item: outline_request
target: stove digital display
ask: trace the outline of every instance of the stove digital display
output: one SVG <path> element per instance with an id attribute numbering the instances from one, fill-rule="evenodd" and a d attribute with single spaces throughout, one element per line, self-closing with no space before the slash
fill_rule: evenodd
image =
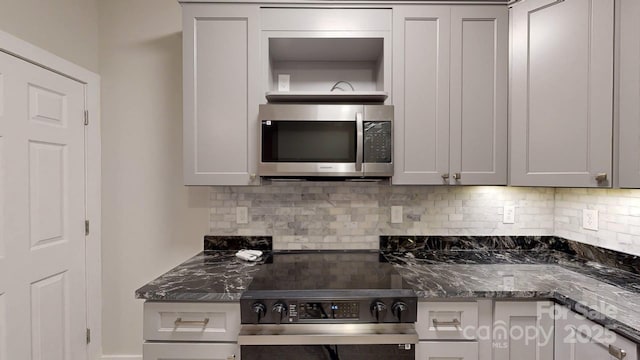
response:
<path id="1" fill-rule="evenodd" d="M 299 310 L 298 315 L 300 319 L 308 320 L 313 319 L 359 319 L 359 304 L 356 302 L 305 302 L 299 304 Z"/>

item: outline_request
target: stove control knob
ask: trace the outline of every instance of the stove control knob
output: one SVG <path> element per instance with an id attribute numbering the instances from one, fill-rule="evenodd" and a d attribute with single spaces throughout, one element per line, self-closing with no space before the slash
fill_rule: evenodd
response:
<path id="1" fill-rule="evenodd" d="M 387 306 L 382 301 L 376 300 L 371 305 L 371 312 L 372 316 L 374 316 L 377 322 L 383 321 L 386 315 L 387 311 Z"/>
<path id="2" fill-rule="evenodd" d="M 401 301 L 396 301 L 392 306 L 392 312 L 394 316 L 398 319 L 398 322 L 402 322 L 402 318 L 404 311 L 405 313 L 408 309 L 408 308 L 407 304 Z"/>
<path id="3" fill-rule="evenodd" d="M 274 316 L 276 324 L 280 325 L 283 318 L 286 316 L 287 312 L 287 305 L 283 302 L 278 301 L 280 302 L 277 302 L 273 305 L 272 312 Z"/>
<path id="4" fill-rule="evenodd" d="M 266 312 L 266 308 L 264 304 L 260 302 L 256 302 L 251 306 L 251 310 L 254 315 L 254 324 L 258 324 L 263 317 L 264 317 Z"/>

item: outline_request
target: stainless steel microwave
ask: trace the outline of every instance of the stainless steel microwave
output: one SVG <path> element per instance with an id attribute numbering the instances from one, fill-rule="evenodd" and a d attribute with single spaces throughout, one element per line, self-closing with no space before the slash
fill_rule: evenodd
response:
<path id="1" fill-rule="evenodd" d="M 380 178 L 393 176 L 393 118 L 394 108 L 390 105 L 315 104 L 267 104 L 259 107 L 259 124 L 260 128 L 259 145 L 260 152 L 258 168 L 259 175 L 265 177 L 282 177 L 305 178 L 311 177 Z"/>

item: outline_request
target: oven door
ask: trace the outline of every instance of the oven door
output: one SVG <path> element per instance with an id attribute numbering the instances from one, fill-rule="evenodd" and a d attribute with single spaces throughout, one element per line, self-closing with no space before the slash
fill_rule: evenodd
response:
<path id="1" fill-rule="evenodd" d="M 245 360 L 298 359 L 313 360 L 317 359 L 328 360 L 393 359 L 415 359 L 415 345 L 419 340 L 413 324 L 288 324 L 286 325 L 243 325 L 239 335 L 238 342 L 241 347 L 241 358 Z"/>

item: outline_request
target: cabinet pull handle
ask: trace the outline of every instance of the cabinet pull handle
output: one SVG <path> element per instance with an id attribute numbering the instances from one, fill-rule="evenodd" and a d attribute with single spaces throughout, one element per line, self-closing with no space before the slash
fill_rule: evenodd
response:
<path id="1" fill-rule="evenodd" d="M 454 173 L 453 177 L 455 181 L 456 180 L 457 181 L 461 179 L 461 173 Z"/>
<path id="2" fill-rule="evenodd" d="M 623 360 L 626 356 L 627 355 L 626 351 L 622 349 L 612 345 L 610 345 L 609 344 L 608 349 L 609 354 L 619 360 Z"/>
<path id="3" fill-rule="evenodd" d="M 596 180 L 598 184 L 601 184 L 607 181 L 607 173 L 603 173 L 605 172 L 601 173 L 598 173 L 595 177 Z"/>
<path id="4" fill-rule="evenodd" d="M 449 173 L 445 173 L 440 176 L 444 179 L 442 180 L 447 180 L 449 177 L 450 176 Z"/>
<path id="5" fill-rule="evenodd" d="M 588 339 L 592 342 L 608 350 L 608 353 L 615 358 L 619 360 L 623 360 L 627 356 L 627 352 L 620 348 L 610 344 L 608 345 L 601 342 L 593 338 L 581 331 L 577 327 L 573 326 L 570 328 L 577 333 L 581 334 L 584 337 Z"/>
<path id="6" fill-rule="evenodd" d="M 204 327 L 208 324 L 210 319 L 208 318 L 204 318 L 204 320 L 193 320 L 185 321 L 180 317 L 175 320 L 174 324 L 176 327 L 182 325 L 200 325 Z"/>
<path id="7" fill-rule="evenodd" d="M 236 358 L 236 356 L 234 355 L 230 355 L 232 356 L 228 356 L 227 359 L 228 360 L 235 360 Z"/>
<path id="8" fill-rule="evenodd" d="M 454 319 L 451 321 L 445 321 L 447 322 L 441 321 L 443 322 L 436 320 L 438 319 L 434 319 L 432 320 L 434 327 L 438 328 L 436 327 L 441 326 L 452 326 L 459 327 L 461 324 L 459 320 L 458 319 Z"/>

